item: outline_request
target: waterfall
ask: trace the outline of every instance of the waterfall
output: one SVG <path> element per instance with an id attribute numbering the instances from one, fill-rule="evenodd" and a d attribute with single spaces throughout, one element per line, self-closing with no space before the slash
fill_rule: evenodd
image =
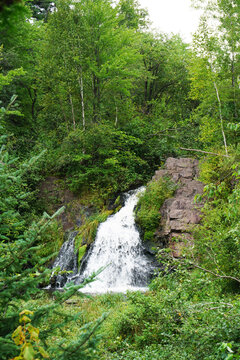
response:
<path id="1" fill-rule="evenodd" d="M 77 274 L 74 267 L 73 272 L 68 280 L 74 280 L 75 283 L 80 283 L 85 278 L 103 267 L 104 269 L 97 277 L 95 281 L 84 288 L 84 292 L 93 293 L 120 292 L 124 292 L 127 290 L 146 290 L 150 274 L 153 270 L 152 262 L 150 258 L 144 254 L 144 249 L 141 242 L 139 233 L 135 225 L 134 216 L 134 209 L 138 200 L 138 194 L 144 191 L 144 186 L 136 190 L 125 193 L 126 198 L 124 206 L 115 214 L 109 217 L 105 222 L 101 223 L 98 228 L 95 241 L 88 253 L 85 269 L 81 272 Z M 63 257 L 67 258 L 67 250 L 61 250 L 64 254 L 61 259 L 58 257 L 53 266 L 59 265 L 63 269 L 67 269 L 63 266 Z M 68 248 L 71 248 L 72 240 L 68 240 Z"/>
<path id="2" fill-rule="evenodd" d="M 55 261 L 52 267 L 53 269 L 57 268 L 61 270 L 62 271 L 67 271 L 67 272 L 63 274 L 59 274 L 55 277 L 54 278 L 54 286 L 58 288 L 62 288 L 67 282 L 74 280 L 74 276 L 78 271 L 78 264 L 77 255 L 75 251 L 75 238 L 78 232 L 74 231 L 75 232 L 71 232 L 69 237 L 67 241 L 63 244 Z"/>
<path id="3" fill-rule="evenodd" d="M 97 276 L 97 280 L 90 284 L 84 290 L 88 292 L 103 293 L 108 291 L 121 292 L 128 290 L 134 290 L 146 287 L 149 275 L 151 264 L 148 258 L 144 255 L 139 233 L 135 225 L 134 216 L 133 212 L 138 200 L 138 194 L 144 191 L 143 187 L 127 194 L 125 204 L 120 211 L 108 218 L 105 222 L 100 224 L 93 247 L 83 274 L 84 278 L 95 272 L 102 267 L 106 268 Z"/>

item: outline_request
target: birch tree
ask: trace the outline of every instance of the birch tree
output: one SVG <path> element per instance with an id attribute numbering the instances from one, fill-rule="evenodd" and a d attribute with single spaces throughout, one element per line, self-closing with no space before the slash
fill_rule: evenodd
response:
<path id="1" fill-rule="evenodd" d="M 141 74 L 140 55 L 134 43 L 134 31 L 123 26 L 119 26 L 119 22 L 117 9 L 113 8 L 111 1 L 105 0 L 86 0 L 72 4 L 68 1 L 61 1 L 57 6 L 57 11 L 50 16 L 43 51 L 44 57 L 39 59 L 40 64 L 41 84 L 43 92 L 44 113 L 53 112 L 58 124 L 62 122 L 60 118 L 64 112 L 68 125 L 75 122 L 77 127 L 85 128 L 93 123 L 109 120 L 113 122 L 125 121 L 131 105 L 130 95 L 137 77 Z M 62 112 L 57 109 L 56 102 L 61 104 Z"/>
<path id="2" fill-rule="evenodd" d="M 227 154 L 229 145 L 236 145 L 238 141 L 238 134 L 229 131 L 228 128 L 234 128 L 234 124 L 238 123 L 239 115 L 239 90 L 237 79 L 240 64 L 239 61 L 239 44 L 238 39 L 240 27 L 239 20 L 240 6 L 236 0 L 220 0 L 218 1 L 199 1 L 198 4 L 205 5 L 205 13 L 201 21 L 200 27 L 194 37 L 193 54 L 190 69 L 192 80 L 192 86 L 191 95 L 193 99 L 201 101 L 192 118 L 200 122 L 200 137 L 203 142 L 209 146 L 222 143 Z"/>

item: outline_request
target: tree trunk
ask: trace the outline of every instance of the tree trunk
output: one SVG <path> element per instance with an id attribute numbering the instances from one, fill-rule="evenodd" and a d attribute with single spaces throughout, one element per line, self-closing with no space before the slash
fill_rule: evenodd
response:
<path id="1" fill-rule="evenodd" d="M 73 128 L 75 131 L 76 129 L 76 123 L 75 119 L 74 108 L 72 98 L 71 93 L 69 93 L 69 97 L 71 106 L 72 114 Z"/>
<path id="2" fill-rule="evenodd" d="M 34 87 L 33 92 L 33 96 L 31 91 L 32 89 L 28 87 L 27 88 L 27 89 L 29 96 L 31 100 L 31 110 L 32 118 L 34 121 L 36 117 L 35 110 L 35 106 L 37 98 L 37 91 Z"/>
<path id="3" fill-rule="evenodd" d="M 228 155 L 228 151 L 227 146 L 226 138 L 223 125 L 222 108 L 221 102 L 217 86 L 215 81 L 214 80 L 214 85 L 216 92 L 217 97 L 219 106 L 219 110 L 221 125 L 221 127 L 223 138 L 225 149 L 226 155 Z"/>
<path id="4" fill-rule="evenodd" d="M 97 108 L 96 104 L 97 98 L 97 93 L 96 78 L 94 74 L 93 75 L 93 82 L 92 80 L 93 88 L 93 98 L 94 96 L 93 101 L 93 119 L 95 123 L 97 120 L 97 112 L 96 108 Z"/>
<path id="5" fill-rule="evenodd" d="M 236 86 L 235 69 L 235 55 L 233 50 L 232 53 L 232 61 L 231 65 L 232 81 L 233 94 L 234 100 L 233 98 L 234 104 L 234 118 L 237 119 L 238 117 L 237 111 L 236 96 L 236 89 L 235 84 Z"/>
<path id="6" fill-rule="evenodd" d="M 116 115 L 115 120 L 115 127 L 117 127 L 118 121 L 118 109 L 116 105 L 115 106 L 115 112 L 116 110 L 115 115 Z"/>
<path id="7" fill-rule="evenodd" d="M 66 124 L 67 132 L 69 132 L 68 120 L 64 109 L 63 103 L 61 97 L 59 97 L 60 105 L 64 118 Z"/>
<path id="8" fill-rule="evenodd" d="M 93 104 L 93 116 L 94 122 L 97 122 L 99 120 L 100 116 L 100 80 L 94 73 L 93 76 L 93 97 L 94 95 Z"/>
<path id="9" fill-rule="evenodd" d="M 83 79 L 82 74 L 82 69 L 80 66 L 80 77 L 78 78 L 79 82 L 80 90 L 81 99 L 82 111 L 82 122 L 83 130 L 85 131 L 86 124 L 85 123 L 85 112 L 84 95 Z"/>

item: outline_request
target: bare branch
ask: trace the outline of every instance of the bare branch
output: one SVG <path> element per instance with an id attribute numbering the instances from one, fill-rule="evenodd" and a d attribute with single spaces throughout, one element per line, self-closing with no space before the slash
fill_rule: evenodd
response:
<path id="1" fill-rule="evenodd" d="M 219 154 L 211 152 L 209 152 L 197 149 L 192 149 L 184 148 L 180 147 L 181 150 L 190 151 L 203 153 L 215 156 L 218 156 L 230 158 L 230 156 L 228 155 L 223 154 Z"/>
<path id="2" fill-rule="evenodd" d="M 240 283 L 240 279 L 238 279 L 238 278 L 226 275 L 220 275 L 210 270 L 203 268 L 200 266 L 193 263 L 190 264 L 197 268 L 203 271 L 211 274 L 215 276 L 216 277 L 223 279 L 227 279 L 235 281 L 239 283 Z"/>
<path id="3" fill-rule="evenodd" d="M 215 80 L 214 82 L 214 88 L 215 88 L 218 101 L 219 106 L 219 110 L 221 125 L 221 129 L 223 137 L 224 144 L 226 155 L 227 156 L 228 156 L 228 152 L 226 138 L 223 125 L 222 107 L 222 106 L 218 90 Z"/>

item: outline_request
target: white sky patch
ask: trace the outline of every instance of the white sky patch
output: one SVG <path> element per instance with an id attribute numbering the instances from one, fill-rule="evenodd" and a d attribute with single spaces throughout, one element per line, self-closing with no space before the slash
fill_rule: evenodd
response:
<path id="1" fill-rule="evenodd" d="M 141 7 L 147 8 L 149 13 L 150 19 L 153 23 L 151 28 L 153 28 L 161 32 L 169 33 L 180 34 L 185 42 L 191 42 L 192 38 L 191 34 L 195 32 L 197 29 L 201 12 L 191 8 L 191 0 L 138 0 Z"/>

